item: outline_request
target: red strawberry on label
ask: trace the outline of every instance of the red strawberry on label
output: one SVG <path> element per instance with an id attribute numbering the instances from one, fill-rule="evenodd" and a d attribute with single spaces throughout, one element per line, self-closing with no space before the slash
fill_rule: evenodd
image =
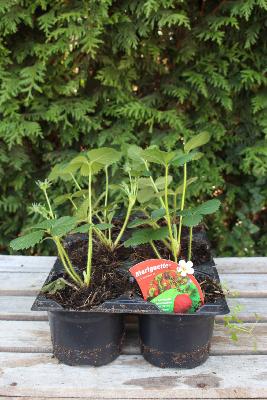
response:
<path id="1" fill-rule="evenodd" d="M 180 294 L 175 297 L 174 304 L 174 312 L 177 313 L 185 313 L 190 309 L 192 305 L 192 301 L 188 294 Z"/>

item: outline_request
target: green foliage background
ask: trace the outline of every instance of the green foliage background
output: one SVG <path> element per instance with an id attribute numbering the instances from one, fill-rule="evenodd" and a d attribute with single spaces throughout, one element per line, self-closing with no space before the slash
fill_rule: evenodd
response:
<path id="1" fill-rule="evenodd" d="M 224 202 L 221 210 L 210 222 L 210 235 L 219 255 L 267 255 L 266 175 L 267 171 L 267 44 L 266 40 L 267 0 L 238 0 L 232 1 L 206 0 L 121 0 L 117 1 L 107 0 L 0 0 L 0 178 L 1 182 L 0 193 L 0 251 L 9 253 L 8 242 L 30 222 L 31 216 L 27 216 L 27 205 L 39 199 L 34 181 L 44 178 L 52 165 L 71 156 L 75 151 L 96 146 L 113 145 L 119 147 L 132 143 L 144 145 L 157 144 L 168 150 L 176 147 L 199 131 L 206 130 L 212 134 L 212 141 L 206 148 L 205 156 L 192 172 L 203 178 L 195 184 L 194 197 L 208 198 L 214 193 Z"/>

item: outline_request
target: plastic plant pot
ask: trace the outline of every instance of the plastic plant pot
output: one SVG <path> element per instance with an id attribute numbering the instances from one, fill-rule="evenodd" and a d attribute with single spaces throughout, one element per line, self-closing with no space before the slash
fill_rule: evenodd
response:
<path id="1" fill-rule="evenodd" d="M 166 314 L 156 315 L 152 314 L 148 315 L 139 315 L 140 340 L 142 353 L 145 359 L 154 365 L 163 368 L 193 368 L 205 362 L 208 358 L 213 331 L 215 316 L 219 314 L 227 314 L 229 309 L 224 297 L 221 297 L 211 304 L 205 303 L 195 314 Z M 218 274 L 213 262 L 198 267 L 197 275 L 203 275 L 212 278 L 216 283 L 220 282 Z"/>
<path id="2" fill-rule="evenodd" d="M 194 315 L 189 315 L 153 315 L 139 316 L 141 349 L 144 358 L 152 364 L 162 368 L 192 368 L 197 366 L 206 361 L 209 355 L 210 344 L 212 336 L 214 323 L 214 316 Z"/>
<path id="3" fill-rule="evenodd" d="M 48 311 L 54 355 L 62 362 L 69 365 L 87 365 L 100 366 L 108 363 L 115 359 L 120 353 L 124 335 L 124 317 L 128 314 L 135 314 L 139 316 L 140 337 L 141 349 L 144 358 L 152 364 L 164 368 L 193 368 L 203 363 L 208 357 L 215 316 L 221 314 L 227 314 L 229 310 L 225 297 L 221 296 L 212 302 L 207 302 L 193 314 L 178 314 L 162 312 L 152 303 L 146 301 L 140 297 L 131 295 L 126 293 L 118 298 L 107 301 L 87 311 L 80 311 L 64 309 L 62 305 L 47 297 L 41 292 L 37 297 L 32 307 L 33 311 Z M 220 283 L 219 277 L 213 261 L 209 254 L 206 261 L 195 267 L 195 275 L 198 280 L 208 277 L 216 283 Z M 63 275 L 63 271 L 60 261 L 57 260 L 44 284 L 48 284 Z"/>
<path id="4" fill-rule="evenodd" d="M 114 360 L 120 355 L 124 334 L 124 330 L 123 315 L 117 314 L 98 313 L 49 311 L 48 313 L 54 354 L 57 359 L 62 362 L 69 365 L 88 365 L 99 366 L 107 364 Z"/>
<path id="5" fill-rule="evenodd" d="M 52 299 L 46 298 L 44 294 L 40 292 L 32 306 L 32 310 L 47 311 L 49 322 L 54 355 L 59 361 L 69 365 L 82 365 L 101 366 L 109 363 L 118 357 L 121 352 L 121 348 L 125 334 L 125 330 L 123 314 L 110 312 L 102 312 L 66 310 L 59 304 Z M 57 260 L 44 284 L 45 285 L 51 282 L 62 274 L 62 267 L 60 261 Z"/>

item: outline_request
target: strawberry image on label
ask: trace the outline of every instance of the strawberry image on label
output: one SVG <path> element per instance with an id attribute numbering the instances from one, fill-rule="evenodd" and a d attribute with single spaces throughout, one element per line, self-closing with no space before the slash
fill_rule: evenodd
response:
<path id="1" fill-rule="evenodd" d="M 192 274 L 193 270 L 191 261 L 186 263 L 183 259 L 178 264 L 170 260 L 160 259 L 150 259 L 137 264 L 130 269 L 131 274 L 134 276 L 142 292 L 144 299 L 150 301 L 154 304 L 161 310 L 165 312 L 186 313 L 186 312 L 191 313 L 196 311 L 204 302 L 204 297 L 199 284 L 196 279 Z M 186 267 L 189 273 L 191 274 L 186 274 Z M 187 263 L 190 267 L 186 266 Z"/>

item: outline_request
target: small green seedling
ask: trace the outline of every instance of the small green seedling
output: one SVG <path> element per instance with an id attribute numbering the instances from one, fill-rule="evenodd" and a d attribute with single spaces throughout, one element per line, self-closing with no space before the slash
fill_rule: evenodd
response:
<path id="1" fill-rule="evenodd" d="M 31 232 L 12 241 L 10 245 L 16 251 L 32 247 L 44 240 L 51 239 L 56 245 L 59 257 L 68 276 L 76 287 L 89 286 L 91 277 L 94 234 L 112 252 L 120 245 L 121 239 L 126 228 L 137 197 L 137 181 L 129 172 L 128 183 L 124 181 L 116 187 L 120 192 L 123 201 L 127 204 L 124 220 L 120 229 L 116 235 L 112 235 L 114 209 L 110 208 L 109 199 L 110 186 L 109 179 L 109 167 L 113 164 L 118 163 L 121 157 L 119 152 L 111 148 L 100 148 L 81 153 L 64 165 L 60 164 L 53 168 L 48 180 L 37 183 L 44 195 L 46 206 L 39 204 L 34 204 L 31 209 L 42 217 L 42 221 L 30 228 Z M 64 237 L 71 233 L 88 233 L 88 244 L 87 263 L 82 278 L 76 271 L 64 247 L 63 242 Z M 48 195 L 48 190 L 51 185 L 51 181 L 60 178 L 64 181 L 72 180 L 76 192 L 63 195 L 56 199 L 56 204 L 59 205 L 66 201 L 70 201 L 74 209 L 74 215 L 57 218 Z M 91 180 L 103 170 L 106 179 L 105 188 L 95 200 Z M 60 290 L 67 282 L 62 279 L 46 289 L 50 291 Z M 101 208 L 99 205 L 102 200 L 104 204 Z"/>
<path id="2" fill-rule="evenodd" d="M 170 251 L 175 262 L 177 262 L 181 248 L 181 240 L 182 226 L 189 226 L 189 242 L 188 259 L 191 260 L 192 250 L 192 245 L 193 227 L 198 225 L 202 220 L 204 215 L 208 215 L 217 211 L 221 202 L 217 199 L 213 199 L 201 204 L 194 208 L 186 210 L 185 205 L 187 187 L 197 180 L 196 176 L 188 179 L 187 172 L 187 164 L 201 158 L 202 154 L 196 149 L 205 144 L 210 140 L 210 136 L 207 132 L 203 132 L 193 138 L 186 143 L 183 150 L 169 152 L 165 152 L 153 147 L 143 150 L 135 146 L 131 146 L 127 154 L 136 167 L 136 174 L 139 175 L 139 191 L 137 195 L 137 199 L 141 205 L 139 209 L 143 214 L 144 218 L 138 218 L 128 225 L 132 228 L 139 227 L 125 243 L 126 247 L 132 246 L 133 247 L 141 244 L 150 243 L 157 257 L 161 257 L 154 241 L 162 241 Z M 183 168 L 183 182 L 173 189 L 170 188 L 173 181 L 173 176 L 178 168 Z M 150 164 L 156 164 L 161 166 L 164 170 L 164 176 L 154 179 L 150 168 Z M 178 197 L 181 196 L 179 207 L 178 205 Z M 151 228 L 140 228 L 147 225 Z M 160 220 L 164 221 L 163 225 Z"/>

